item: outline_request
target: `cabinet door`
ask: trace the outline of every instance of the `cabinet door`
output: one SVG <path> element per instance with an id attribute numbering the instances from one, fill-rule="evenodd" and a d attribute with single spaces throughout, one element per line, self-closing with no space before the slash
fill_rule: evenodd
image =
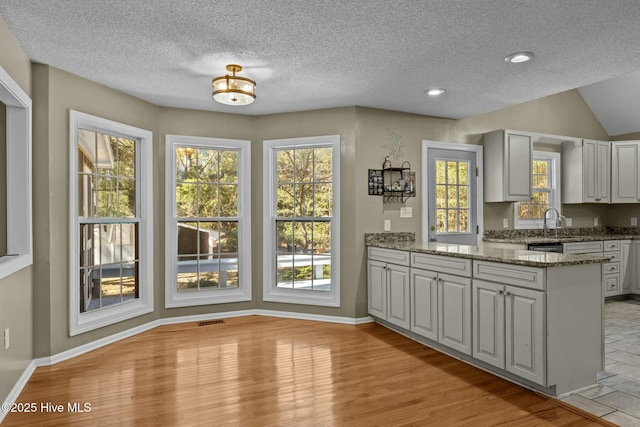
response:
<path id="1" fill-rule="evenodd" d="M 387 275 L 386 264 L 378 261 L 368 260 L 368 313 L 372 316 L 386 320 L 387 318 Z"/>
<path id="2" fill-rule="evenodd" d="M 506 361 L 506 370 L 538 384 L 545 385 L 546 380 L 545 376 L 544 359 L 545 352 L 543 347 L 544 337 L 544 292 L 505 286 L 505 293 Z"/>
<path id="3" fill-rule="evenodd" d="M 505 138 L 505 174 L 504 178 L 505 190 L 505 201 L 519 201 L 531 199 L 531 188 L 532 140 L 530 135 L 522 135 L 510 133 L 506 133 Z"/>
<path id="4" fill-rule="evenodd" d="M 596 194 L 597 202 L 602 203 L 610 203 L 611 177 L 611 143 L 604 141 L 598 141 L 597 144 L 596 169 Z"/>
<path id="5" fill-rule="evenodd" d="M 387 320 L 391 323 L 406 329 L 410 328 L 410 285 L 409 267 L 387 264 Z"/>
<path id="6" fill-rule="evenodd" d="M 629 262 L 631 253 L 631 241 L 621 241 L 620 248 L 620 286 L 622 294 L 628 294 L 632 292 L 632 287 L 633 275 L 631 269 L 634 264 Z"/>
<path id="7" fill-rule="evenodd" d="M 410 330 L 415 333 L 435 341 L 438 341 L 438 311 L 437 306 L 438 302 L 437 297 L 437 273 L 425 270 L 415 269 L 411 268 L 411 326 Z"/>
<path id="8" fill-rule="evenodd" d="M 505 316 L 504 285 L 478 280 L 473 280 L 472 286 L 473 292 L 473 356 L 478 359 L 497 367 L 503 369 L 505 368 L 505 339 L 504 332 Z"/>
<path id="9" fill-rule="evenodd" d="M 582 165 L 583 169 L 582 173 L 583 183 L 583 202 L 588 203 L 596 203 L 598 196 L 598 187 L 597 182 L 599 177 L 597 172 L 598 166 L 597 156 L 598 154 L 598 141 L 590 140 L 583 140 L 582 155 L 583 164 Z"/>
<path id="10" fill-rule="evenodd" d="M 640 241 L 634 240 L 632 242 L 632 246 L 630 256 L 630 263 L 633 265 L 630 269 L 632 275 L 631 282 L 632 292 L 640 294 Z"/>
<path id="11" fill-rule="evenodd" d="M 639 176 L 638 172 L 639 162 L 639 145 L 638 141 L 626 141 L 624 142 L 613 142 L 611 147 L 612 151 L 612 167 L 611 171 L 612 181 L 611 183 L 612 191 L 611 201 L 615 203 L 638 203 L 638 182 Z"/>
<path id="12" fill-rule="evenodd" d="M 471 280 L 466 278 L 443 274 L 438 274 L 438 333 L 439 337 L 438 342 L 459 351 L 470 355 L 472 354 L 471 343 Z"/>

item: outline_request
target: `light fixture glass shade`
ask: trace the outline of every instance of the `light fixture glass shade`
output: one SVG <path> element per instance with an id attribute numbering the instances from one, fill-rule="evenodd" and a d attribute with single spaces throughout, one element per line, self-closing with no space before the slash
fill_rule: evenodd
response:
<path id="1" fill-rule="evenodd" d="M 252 103 L 256 97 L 255 92 L 256 82 L 248 78 L 236 76 L 235 73 L 241 71 L 242 67 L 232 64 L 227 66 L 227 70 L 233 73 L 231 75 L 221 76 L 213 79 L 212 83 L 213 89 L 212 98 L 216 101 L 226 105 L 247 105 Z"/>

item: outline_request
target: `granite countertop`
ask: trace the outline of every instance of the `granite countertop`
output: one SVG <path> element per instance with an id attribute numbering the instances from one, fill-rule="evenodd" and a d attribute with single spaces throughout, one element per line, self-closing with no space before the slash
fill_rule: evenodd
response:
<path id="1" fill-rule="evenodd" d="M 408 240 L 402 241 L 368 241 L 368 246 L 436 255 L 440 255 L 488 261 L 537 267 L 553 267 L 607 262 L 609 259 L 603 256 L 579 255 L 545 252 L 537 252 L 519 249 L 506 248 L 483 244 L 476 246 L 431 242 L 427 243 Z"/>
<path id="2" fill-rule="evenodd" d="M 640 235 L 621 235 L 604 234 L 600 235 L 590 235 L 568 236 L 560 236 L 556 237 L 552 236 L 545 237 L 537 236 L 527 237 L 523 236 L 504 238 L 490 238 L 484 237 L 483 242 L 504 243 L 520 244 L 539 243 L 562 243 L 577 242 L 596 241 L 619 240 L 629 240 L 640 239 Z"/>

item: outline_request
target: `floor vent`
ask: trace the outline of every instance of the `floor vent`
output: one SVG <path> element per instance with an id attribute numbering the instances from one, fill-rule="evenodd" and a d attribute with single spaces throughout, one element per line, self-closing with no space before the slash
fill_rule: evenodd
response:
<path id="1" fill-rule="evenodd" d="M 201 321 L 197 323 L 199 327 L 200 326 L 205 326 L 217 324 L 225 323 L 224 320 L 220 319 L 217 319 L 215 320 Z"/>

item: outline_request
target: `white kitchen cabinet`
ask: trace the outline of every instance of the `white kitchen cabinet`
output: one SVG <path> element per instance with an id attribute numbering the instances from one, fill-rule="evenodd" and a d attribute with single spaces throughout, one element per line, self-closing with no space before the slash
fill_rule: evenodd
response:
<path id="1" fill-rule="evenodd" d="M 411 278 L 410 282 L 411 290 L 411 325 L 410 330 L 415 333 L 438 342 L 438 288 L 437 273 L 430 271 L 419 269 L 411 268 Z"/>
<path id="2" fill-rule="evenodd" d="M 484 155 L 484 187 L 485 191 L 484 202 L 526 201 L 531 200 L 531 172 L 533 145 L 532 135 L 527 133 L 508 130 L 498 130 L 484 135 L 483 149 Z"/>
<path id="3" fill-rule="evenodd" d="M 638 169 L 640 165 L 640 141 L 615 141 L 611 143 L 612 156 L 611 177 L 612 198 L 612 203 L 636 203 L 640 202 L 640 175 Z"/>
<path id="4" fill-rule="evenodd" d="M 633 275 L 632 280 L 632 293 L 636 294 L 640 294 L 640 240 L 633 240 L 632 242 L 630 254 L 630 262 L 632 265 L 631 271 Z"/>
<path id="5" fill-rule="evenodd" d="M 408 265 L 399 265 L 392 262 L 402 262 L 405 255 L 408 264 L 408 252 L 400 251 L 382 251 L 376 248 L 373 253 L 369 252 L 368 269 L 368 310 L 369 314 L 406 329 L 410 328 L 410 273 Z"/>
<path id="6" fill-rule="evenodd" d="M 606 141 L 585 140 L 568 141 L 562 142 L 562 203 L 568 204 L 573 203 L 610 203 L 611 183 L 611 143 Z"/>
<path id="7" fill-rule="evenodd" d="M 471 342 L 471 279 L 445 274 L 438 274 L 438 333 L 439 337 L 438 342 L 459 351 L 470 355 L 472 353 Z"/>
<path id="8" fill-rule="evenodd" d="M 473 357 L 538 384 L 545 385 L 544 320 L 544 292 L 488 281 L 473 279 Z M 517 271 L 517 266 L 510 266 L 506 275 L 494 275 L 495 280 L 511 281 L 511 277 L 531 275 L 530 269 L 524 270 L 521 275 Z"/>

